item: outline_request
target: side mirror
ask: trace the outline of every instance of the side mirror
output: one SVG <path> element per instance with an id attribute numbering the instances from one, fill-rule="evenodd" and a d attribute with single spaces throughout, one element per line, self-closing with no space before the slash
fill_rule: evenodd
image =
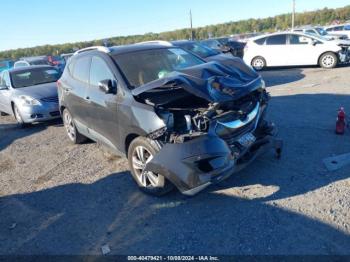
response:
<path id="1" fill-rule="evenodd" d="M 317 45 L 317 41 L 316 40 L 312 40 L 311 43 L 314 47 L 315 46 Z"/>
<path id="2" fill-rule="evenodd" d="M 116 94 L 117 84 L 118 83 L 114 80 L 108 79 L 104 80 L 103 80 L 98 83 L 99 89 L 105 93 L 106 94 Z"/>

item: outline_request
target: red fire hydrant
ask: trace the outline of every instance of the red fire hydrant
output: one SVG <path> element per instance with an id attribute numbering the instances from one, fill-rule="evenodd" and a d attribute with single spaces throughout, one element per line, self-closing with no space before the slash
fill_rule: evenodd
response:
<path id="1" fill-rule="evenodd" d="M 338 114 L 336 124 L 336 134 L 342 134 L 340 135 L 344 134 L 345 130 L 345 125 L 346 127 L 345 120 L 345 116 L 346 118 L 345 112 L 343 107 L 341 107 L 338 112 Z"/>

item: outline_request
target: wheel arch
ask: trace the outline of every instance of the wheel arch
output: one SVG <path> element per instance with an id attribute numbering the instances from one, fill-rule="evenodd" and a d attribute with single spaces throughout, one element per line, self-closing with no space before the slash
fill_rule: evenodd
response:
<path id="1" fill-rule="evenodd" d="M 327 53 L 331 53 L 335 55 L 337 57 L 338 61 L 336 62 L 339 62 L 339 55 L 337 54 L 338 53 L 330 50 L 328 51 L 326 51 L 320 54 L 317 61 L 317 65 L 320 65 L 320 60 L 323 55 Z"/>

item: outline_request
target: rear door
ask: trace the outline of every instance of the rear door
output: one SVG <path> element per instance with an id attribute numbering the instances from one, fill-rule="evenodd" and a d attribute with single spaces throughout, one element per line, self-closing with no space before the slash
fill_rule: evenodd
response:
<path id="1" fill-rule="evenodd" d="M 83 56 L 76 59 L 69 64 L 68 72 L 69 76 L 61 80 L 62 89 L 64 93 L 65 104 L 72 115 L 78 128 L 81 132 L 86 133 L 89 122 L 89 116 L 87 113 L 87 109 L 89 105 L 89 101 L 86 99 L 87 95 L 87 91 L 89 84 L 89 75 L 91 60 L 91 56 Z"/>
<path id="2" fill-rule="evenodd" d="M 268 67 L 269 66 L 284 66 L 289 58 L 290 54 L 287 52 L 286 39 L 287 39 L 286 34 L 280 34 L 276 35 L 273 35 L 266 38 L 265 45 L 261 46 L 262 50 L 262 54 L 261 56 L 265 58 Z"/>
<path id="3" fill-rule="evenodd" d="M 111 69 L 112 64 L 108 57 L 104 58 L 101 56 L 96 55 L 92 57 L 89 82 L 90 83 L 87 95 L 89 102 L 87 111 L 89 115 L 89 133 L 101 142 L 115 150 L 117 149 L 118 126 L 117 111 L 117 96 L 115 93 L 107 94 L 99 88 L 99 83 L 104 80 L 111 80 L 117 83 L 116 78 Z"/>

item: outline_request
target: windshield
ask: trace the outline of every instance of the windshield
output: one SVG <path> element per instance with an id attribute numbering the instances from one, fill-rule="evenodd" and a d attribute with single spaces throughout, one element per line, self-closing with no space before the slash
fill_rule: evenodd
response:
<path id="1" fill-rule="evenodd" d="M 203 58 L 205 58 L 216 55 L 220 54 L 221 53 L 217 51 L 203 45 L 196 43 L 185 43 L 187 44 L 183 44 L 180 46 L 187 50 L 192 52 Z"/>
<path id="2" fill-rule="evenodd" d="M 122 72 L 129 83 L 130 87 L 133 88 L 138 87 L 152 81 L 165 77 L 168 73 L 204 63 L 202 60 L 180 48 L 164 48 L 160 49 L 155 49 L 121 54 L 114 56 L 116 62 Z"/>
<path id="3" fill-rule="evenodd" d="M 30 69 L 11 72 L 11 76 L 12 84 L 13 88 L 20 88 L 53 82 L 56 82 L 60 76 L 59 72 L 56 69 L 52 68 L 33 68 L 35 69 Z"/>
<path id="4" fill-rule="evenodd" d="M 325 29 L 319 28 L 315 28 L 319 34 L 319 35 L 323 36 L 328 35 L 327 31 L 323 30 Z"/>

